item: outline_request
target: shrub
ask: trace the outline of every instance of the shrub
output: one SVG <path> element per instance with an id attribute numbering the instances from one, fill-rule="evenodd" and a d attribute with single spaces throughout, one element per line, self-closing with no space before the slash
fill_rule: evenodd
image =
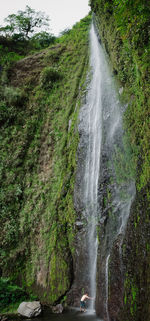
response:
<path id="1" fill-rule="evenodd" d="M 4 90 L 3 94 L 4 98 L 4 99 L 7 103 L 10 107 L 10 105 L 14 105 L 16 106 L 20 105 L 22 101 L 23 95 L 22 91 L 18 88 L 10 87 L 5 87 Z"/>
<path id="2" fill-rule="evenodd" d="M 41 87 L 43 87 L 45 89 L 52 88 L 55 82 L 56 82 L 62 78 L 62 76 L 58 70 L 56 68 L 52 67 L 45 67 L 41 73 L 40 78 L 40 83 Z"/>
<path id="3" fill-rule="evenodd" d="M 31 42 L 33 42 L 35 46 L 35 48 L 39 49 L 48 47 L 49 45 L 54 43 L 56 39 L 57 38 L 53 35 L 44 31 L 45 32 L 41 32 L 36 34 L 31 38 Z"/>
<path id="4" fill-rule="evenodd" d="M 19 287 L 15 285 L 12 285 L 9 279 L 0 278 L 0 295 L 1 299 L 0 304 L 0 308 L 1 310 L 8 306 L 9 304 L 23 301 L 23 300 L 27 299 L 27 295 L 24 290 Z"/>

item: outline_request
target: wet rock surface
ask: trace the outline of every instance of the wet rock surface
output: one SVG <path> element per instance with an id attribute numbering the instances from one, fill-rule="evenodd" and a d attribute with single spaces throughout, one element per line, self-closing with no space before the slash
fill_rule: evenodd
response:
<path id="1" fill-rule="evenodd" d="M 70 291 L 67 294 L 67 304 L 72 306 L 79 307 L 80 305 L 80 299 L 82 295 L 83 291 L 88 291 L 89 282 L 88 275 L 88 269 L 87 265 L 88 257 L 86 241 L 86 233 L 87 233 L 85 228 L 82 228 L 77 231 L 76 237 L 74 242 L 74 246 L 75 250 L 73 257 L 73 269 L 74 275 L 73 284 Z"/>
<path id="2" fill-rule="evenodd" d="M 150 316 L 150 288 L 149 284 L 150 280 L 150 214 L 149 210 L 150 206 L 150 202 L 147 197 L 147 188 L 139 193 L 138 192 L 133 204 L 130 217 L 127 226 L 125 237 L 122 245 L 122 249 L 124 272 L 123 284 L 124 290 L 124 305 L 120 316 L 118 321 L 126 321 L 124 320 L 134 321 L 141 320 L 148 321 Z"/>
<path id="3" fill-rule="evenodd" d="M 118 238 L 115 240 L 111 250 L 109 264 L 109 293 L 108 302 L 109 318 L 106 320 L 115 321 L 150 321 L 150 276 L 150 222 L 150 206 L 149 197 L 150 186 L 146 186 L 145 190 L 141 190 L 137 195 L 131 207 L 126 229 L 121 243 L 117 244 Z M 137 89 L 137 97 L 130 93 L 134 93 L 134 81 L 129 85 L 130 79 L 129 72 L 132 76 L 132 66 L 134 66 L 134 62 L 132 58 L 128 68 L 123 70 L 125 59 L 124 52 L 125 44 L 122 40 L 121 34 L 119 34 L 116 22 L 117 20 L 114 14 L 115 7 L 113 7 L 111 1 L 105 13 L 104 6 L 93 0 L 91 5 L 95 13 L 101 39 L 109 56 L 113 66 L 114 74 L 118 74 L 118 78 L 122 79 L 122 70 L 124 75 L 125 83 L 130 89 L 128 100 L 126 107 L 128 111 L 125 122 L 126 126 L 125 130 L 130 132 L 131 143 L 131 147 L 135 146 L 140 152 L 135 154 L 142 169 L 136 168 L 136 182 L 139 190 L 139 184 L 142 174 L 142 186 L 145 186 L 145 182 L 148 182 L 147 177 L 149 177 L 149 165 L 144 175 L 144 167 L 146 163 L 148 152 L 145 152 L 146 140 L 149 136 L 144 129 L 142 132 L 141 148 L 140 145 L 140 127 L 143 122 L 144 107 L 148 110 L 146 98 L 144 104 L 139 107 L 140 111 L 137 126 L 137 108 L 139 99 L 139 92 Z M 100 244 L 98 254 L 98 271 L 97 310 L 100 314 L 103 307 L 102 301 L 105 305 L 105 299 L 102 297 L 106 295 L 103 278 L 105 277 L 104 268 L 102 262 L 105 258 L 103 255 L 103 249 L 104 245 L 108 250 L 108 239 L 106 236 L 106 232 L 112 209 L 109 215 L 106 205 L 106 213 L 107 217 L 106 224 L 101 220 L 99 230 Z M 125 93 L 121 84 L 118 94 L 122 97 Z M 141 87 L 142 96 L 144 97 L 145 86 L 143 79 Z M 109 179 L 105 179 L 105 186 L 109 186 Z M 133 46 L 130 52 L 130 56 L 134 55 Z M 134 100 L 135 104 L 135 110 L 132 101 Z M 132 42 L 135 37 L 133 32 Z M 106 187 L 104 191 L 106 196 Z M 104 209 L 106 204 L 102 205 Z M 144 160 L 142 165 L 142 157 Z M 117 60 L 120 56 L 120 61 Z M 107 113 L 104 115 L 107 117 Z"/>
<path id="4" fill-rule="evenodd" d="M 76 211 L 77 217 L 77 221 L 75 222 L 76 236 L 74 242 L 74 248 L 75 250 L 73 256 L 73 274 L 74 272 L 73 284 L 70 291 L 67 294 L 67 304 L 78 307 L 80 306 L 80 299 L 84 291 L 85 292 L 89 292 L 89 281 L 88 258 L 87 236 L 88 232 L 87 221 L 85 210 L 85 205 L 83 201 L 84 197 L 83 192 L 83 185 L 86 161 L 88 137 L 85 117 L 84 119 L 83 115 L 87 109 L 86 104 L 82 106 L 79 122 L 78 129 L 80 137 L 80 140 L 78 148 L 77 157 L 78 161 L 77 162 L 76 177 L 74 191 L 74 206 Z M 84 99 L 84 103 L 86 103 L 86 96 Z"/>
<path id="5" fill-rule="evenodd" d="M 41 305 L 39 301 L 35 301 L 31 302 L 23 302 L 20 304 L 18 309 L 17 312 L 21 315 L 28 318 L 32 318 L 37 316 L 40 315 L 42 310 L 41 309 Z"/>
<path id="6" fill-rule="evenodd" d="M 102 96 L 103 112 L 103 142 L 101 152 L 101 159 L 99 183 L 99 202 L 100 212 L 98 224 L 98 234 L 99 242 L 97 260 L 97 284 L 96 307 L 96 311 L 101 318 L 105 320 L 117 321 L 121 309 L 123 305 L 123 269 L 121 249 L 126 225 L 130 212 L 130 208 L 135 191 L 134 185 L 134 181 L 128 179 L 128 172 L 126 176 L 120 171 L 123 164 L 122 160 L 125 160 L 126 151 L 123 144 L 122 113 L 124 108 L 121 108 L 112 78 L 108 76 L 108 80 L 104 79 L 102 86 L 103 92 Z M 105 90 L 105 86 L 107 86 L 107 90 Z"/>
<path id="7" fill-rule="evenodd" d="M 57 304 L 57 305 L 52 307 L 52 312 L 55 313 L 59 314 L 63 312 L 63 305 L 61 304 Z"/>

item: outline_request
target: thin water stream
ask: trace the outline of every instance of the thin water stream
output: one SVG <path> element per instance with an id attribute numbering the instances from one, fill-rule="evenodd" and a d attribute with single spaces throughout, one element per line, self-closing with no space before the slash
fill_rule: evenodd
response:
<path id="1" fill-rule="evenodd" d="M 100 158 L 101 149 L 102 133 L 102 116 L 101 87 L 101 63 L 99 45 L 94 29 L 93 24 L 90 32 L 91 46 L 91 53 L 90 62 L 92 73 L 92 78 L 88 92 L 87 101 L 87 122 L 88 144 L 86 160 L 85 174 L 84 179 L 84 192 L 85 209 L 88 220 L 88 238 L 89 260 L 90 291 L 90 295 L 95 298 L 96 294 L 96 275 L 97 253 L 98 242 L 97 241 L 96 231 L 98 211 L 98 182 L 99 178 Z M 89 308 L 94 310 L 94 300 L 92 300 Z"/>
<path id="2" fill-rule="evenodd" d="M 102 113 L 101 90 L 101 78 L 102 72 L 101 74 L 102 61 L 101 61 L 99 44 L 94 29 L 93 24 L 90 31 L 90 42 L 91 48 L 90 63 L 92 79 L 91 79 L 88 90 L 86 99 L 86 103 L 81 110 L 80 117 L 81 125 L 84 124 L 84 131 L 86 138 L 86 153 L 82 186 L 83 194 L 82 192 L 83 197 L 82 201 L 84 205 L 84 212 L 86 217 L 87 223 L 87 240 L 88 258 L 89 288 L 89 292 L 91 297 L 95 298 L 96 294 L 96 276 L 97 254 L 97 250 L 98 244 L 96 232 L 98 211 L 98 183 L 99 179 L 100 159 L 101 150 L 102 130 Z M 90 301 L 89 308 L 94 311 L 95 305 L 95 301 L 94 299 Z"/>

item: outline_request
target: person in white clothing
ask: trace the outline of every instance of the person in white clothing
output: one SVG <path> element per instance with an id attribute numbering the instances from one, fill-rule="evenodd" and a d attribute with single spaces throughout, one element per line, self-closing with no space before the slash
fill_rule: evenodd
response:
<path id="1" fill-rule="evenodd" d="M 80 311 L 83 312 L 81 311 L 85 312 L 86 310 L 86 299 L 94 299 L 90 297 L 89 297 L 87 293 L 85 294 L 81 297 L 80 304 Z"/>

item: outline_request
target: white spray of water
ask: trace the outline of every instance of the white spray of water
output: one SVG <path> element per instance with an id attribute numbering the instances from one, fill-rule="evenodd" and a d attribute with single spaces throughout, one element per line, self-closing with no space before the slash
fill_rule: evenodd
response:
<path id="1" fill-rule="evenodd" d="M 103 119 L 113 118 L 112 125 L 108 129 L 110 133 L 109 136 L 112 136 L 117 126 L 120 122 L 120 116 L 115 109 L 116 103 L 116 98 L 112 89 L 112 83 L 103 51 L 101 46 L 99 43 L 93 24 L 92 25 L 90 35 L 91 53 L 90 57 L 91 75 L 91 81 L 88 90 L 86 103 L 81 110 L 80 117 L 81 127 L 84 128 L 84 135 L 88 138 L 83 181 L 82 190 L 83 188 L 83 202 L 88 223 L 87 243 L 89 260 L 88 265 L 90 289 L 90 296 L 96 298 L 96 276 L 97 254 L 98 242 L 96 228 L 98 215 L 100 218 L 100 210 L 98 207 L 98 185 L 100 174 L 101 144 L 102 146 L 102 133 Z M 90 309 L 94 311 L 95 299 L 90 302 Z"/>
<path id="2" fill-rule="evenodd" d="M 102 128 L 105 121 L 105 132 L 105 138 L 108 149 L 112 150 L 112 147 L 115 142 L 116 136 L 122 140 L 122 117 L 121 110 L 110 72 L 101 45 L 100 46 L 93 24 L 90 33 L 91 52 L 90 61 L 92 76 L 87 95 L 86 103 L 81 110 L 80 117 L 81 124 L 84 134 L 87 139 L 86 144 L 87 149 L 84 167 L 84 172 L 82 186 L 83 203 L 88 224 L 87 242 L 89 261 L 88 267 L 90 288 L 89 296 L 96 297 L 96 277 L 97 255 L 98 244 L 97 237 L 97 219 L 100 218 L 100 210 L 98 204 L 98 186 L 100 175 L 100 165 L 102 141 Z M 126 191 L 129 196 L 124 202 L 120 197 L 120 192 L 117 188 L 114 194 L 113 205 L 117 214 L 118 226 L 116 233 L 116 238 L 119 233 L 123 234 L 126 226 L 134 193 L 134 184 L 129 184 Z M 110 251 L 106 259 L 105 275 L 106 291 L 106 314 L 108 321 L 109 321 L 108 300 L 108 276 Z M 90 309 L 94 310 L 95 301 L 91 299 Z M 110 240 L 110 248 L 113 241 Z"/>
<path id="3" fill-rule="evenodd" d="M 87 103 L 84 109 L 85 114 L 81 116 L 85 118 L 86 132 L 88 139 L 85 168 L 83 188 L 84 194 L 83 194 L 85 210 L 88 223 L 88 240 L 89 268 L 90 292 L 90 296 L 95 297 L 96 295 L 96 274 L 97 252 L 97 247 L 98 245 L 96 233 L 97 218 L 98 208 L 98 185 L 100 162 L 101 145 L 102 137 L 102 113 L 101 90 L 101 69 L 102 63 L 100 57 L 100 48 L 94 29 L 93 24 L 90 32 L 91 50 L 90 64 L 91 68 L 92 76 L 87 96 Z M 90 309 L 94 310 L 94 300 L 90 300 Z"/>

